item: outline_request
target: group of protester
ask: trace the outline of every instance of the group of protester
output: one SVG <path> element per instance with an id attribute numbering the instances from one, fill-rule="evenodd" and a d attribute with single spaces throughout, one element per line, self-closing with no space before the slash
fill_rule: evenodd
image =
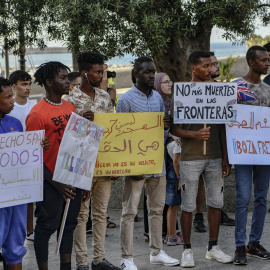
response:
<path id="1" fill-rule="evenodd" d="M 89 270 L 86 237 L 86 225 L 89 215 L 89 200 L 91 196 L 91 211 L 93 231 L 93 254 L 92 269 L 113 269 L 134 270 L 138 269 L 133 259 L 133 237 L 134 219 L 137 213 L 141 192 L 145 189 L 149 228 L 150 263 L 167 266 L 195 267 L 190 239 L 192 223 L 192 214 L 197 207 L 197 214 L 201 214 L 199 209 L 204 200 L 204 189 L 206 201 L 209 232 L 209 240 L 205 258 L 224 263 L 247 264 L 247 255 L 266 259 L 270 259 L 270 253 L 259 244 L 263 231 L 269 184 L 270 166 L 254 165 L 235 165 L 235 173 L 237 196 L 235 222 L 235 242 L 236 248 L 234 258 L 224 253 L 218 245 L 219 229 L 223 204 L 224 178 L 231 173 L 227 155 L 225 125 L 210 124 L 205 129 L 202 124 L 192 124 L 174 125 L 170 116 L 173 112 L 170 96 L 172 83 L 168 75 L 164 73 L 157 73 L 153 60 L 147 57 L 141 57 L 135 60 L 132 74 L 134 85 L 117 101 L 116 113 L 145 112 L 164 112 L 166 146 L 169 153 L 163 163 L 163 172 L 159 174 L 128 176 L 124 177 L 123 184 L 122 213 L 120 223 L 120 237 L 121 257 L 120 268 L 107 261 L 104 247 L 107 224 L 107 211 L 113 177 L 94 177 L 91 192 L 60 183 L 52 180 L 59 148 L 71 112 L 75 112 L 89 120 L 94 121 L 95 113 L 108 113 L 113 112 L 112 98 L 107 91 L 100 89 L 103 77 L 105 57 L 98 53 L 84 52 L 79 55 L 78 62 L 80 82 L 74 82 L 74 88 L 70 92 L 69 68 L 60 62 L 48 62 L 41 65 L 34 74 L 35 82 L 44 87 L 47 93 L 44 98 L 35 105 L 27 98 L 30 92 L 31 78 L 26 72 L 16 71 L 10 76 L 10 80 L 0 77 L 0 133 L 40 130 L 45 130 L 45 137 L 42 143 L 44 150 L 44 200 L 36 203 L 35 215 L 36 221 L 34 233 L 34 246 L 38 268 L 42 270 L 48 270 L 48 245 L 50 237 L 56 230 L 59 234 L 60 223 L 66 199 L 71 199 L 69 210 L 60 247 L 60 270 L 71 269 L 71 256 L 73 244 L 76 254 L 77 270 Z M 26 235 L 27 205 L 0 208 L 0 245 L 7 269 L 22 270 L 22 259 L 26 252 L 24 245 Z M 270 65 L 270 49 L 254 45 L 247 52 L 246 57 L 249 68 L 248 74 L 238 80 L 245 82 L 256 98 L 248 101 L 238 101 L 240 103 L 258 106 L 270 106 L 270 87 L 267 83 L 270 75 L 265 78 L 265 82 L 261 81 L 261 75 L 266 74 Z M 218 63 L 214 55 L 204 51 L 197 51 L 190 54 L 189 63 L 192 75 L 192 82 L 212 82 L 218 73 Z M 183 242 L 184 246 L 181 260 L 171 257 L 162 250 L 163 241 L 162 234 L 163 211 L 165 203 L 168 204 L 166 242 L 175 245 Z M 252 183 L 254 187 L 254 201 L 252 223 L 248 244 L 246 247 L 246 226 Z M 181 234 L 177 234 L 175 229 L 178 209 L 181 203 Z M 202 151 L 204 141 L 208 148 L 205 156 Z M 202 199 L 198 206 L 197 194 L 201 192 Z M 15 103 L 13 96 L 12 87 L 15 92 Z M 178 144 L 181 137 L 181 148 Z"/>

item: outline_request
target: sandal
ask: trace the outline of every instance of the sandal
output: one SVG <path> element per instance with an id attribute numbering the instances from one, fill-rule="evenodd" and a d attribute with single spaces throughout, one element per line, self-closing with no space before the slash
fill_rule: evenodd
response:
<path id="1" fill-rule="evenodd" d="M 116 227 L 116 224 L 115 223 L 110 221 L 109 218 L 111 217 L 107 217 L 107 228 L 108 228 L 112 229 Z"/>
<path id="2" fill-rule="evenodd" d="M 134 222 L 139 222 L 140 220 L 140 218 L 136 215 L 134 218 Z"/>
<path id="3" fill-rule="evenodd" d="M 149 233 L 144 233 L 145 239 L 144 237 L 145 242 L 149 242 Z"/>

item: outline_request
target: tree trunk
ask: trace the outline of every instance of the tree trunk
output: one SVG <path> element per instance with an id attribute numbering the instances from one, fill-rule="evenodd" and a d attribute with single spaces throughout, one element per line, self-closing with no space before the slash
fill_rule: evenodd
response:
<path id="1" fill-rule="evenodd" d="M 5 38 L 4 41 L 4 55 L 5 71 L 5 78 L 9 78 L 9 56 L 7 48 L 7 38 Z"/>
<path id="2" fill-rule="evenodd" d="M 24 25 L 21 23 L 19 23 L 19 54 L 20 60 L 19 58 L 20 66 L 20 70 L 25 71 L 25 61 L 26 63 L 25 56 L 25 51 L 26 53 L 25 44 L 25 40 Z"/>
<path id="3" fill-rule="evenodd" d="M 79 71 L 77 57 L 78 57 L 78 53 L 75 53 L 73 50 L 72 52 L 72 59 L 73 67 L 73 71 Z"/>
<path id="4" fill-rule="evenodd" d="M 156 66 L 158 72 L 164 72 L 168 74 L 170 78 L 173 82 L 186 82 L 191 80 L 191 75 L 190 68 L 188 64 L 188 58 L 191 53 L 198 50 L 203 50 L 208 52 L 210 49 L 210 41 L 211 31 L 208 30 L 193 38 L 189 38 L 185 36 L 181 36 L 180 38 L 176 38 L 168 45 L 167 52 L 161 55 L 157 56 L 153 56 L 154 62 Z"/>
<path id="5" fill-rule="evenodd" d="M 80 40 L 78 30 L 77 28 L 78 22 L 77 23 L 78 18 L 76 17 L 72 19 L 70 25 L 69 24 L 70 30 L 70 42 L 72 46 L 71 45 L 72 59 L 73 67 L 73 71 L 79 71 L 77 59 L 80 51 Z"/>

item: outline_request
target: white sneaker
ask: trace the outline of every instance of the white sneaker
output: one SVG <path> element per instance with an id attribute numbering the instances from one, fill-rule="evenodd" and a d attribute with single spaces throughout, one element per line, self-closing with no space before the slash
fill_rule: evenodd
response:
<path id="1" fill-rule="evenodd" d="M 125 259 L 122 259 L 121 262 L 121 270 L 138 270 L 137 266 L 133 263 L 133 258 L 129 258 Z"/>
<path id="2" fill-rule="evenodd" d="M 173 258 L 166 254 L 165 251 L 161 250 L 160 249 L 160 253 L 158 255 L 154 256 L 150 255 L 150 263 L 153 264 L 157 264 L 167 266 L 173 266 L 178 265 L 180 264 L 179 260 Z"/>
<path id="3" fill-rule="evenodd" d="M 194 267 L 195 265 L 195 263 L 193 257 L 193 253 L 192 249 L 185 249 L 182 254 L 181 264 L 180 266 L 184 268 Z"/>
<path id="4" fill-rule="evenodd" d="M 206 259 L 211 260 L 215 260 L 222 263 L 229 263 L 233 262 L 233 258 L 230 256 L 226 254 L 222 251 L 218 245 L 214 245 L 211 250 L 206 252 Z"/>
<path id="5" fill-rule="evenodd" d="M 33 242 L 34 240 L 34 232 L 30 234 L 27 234 L 26 239 Z"/>

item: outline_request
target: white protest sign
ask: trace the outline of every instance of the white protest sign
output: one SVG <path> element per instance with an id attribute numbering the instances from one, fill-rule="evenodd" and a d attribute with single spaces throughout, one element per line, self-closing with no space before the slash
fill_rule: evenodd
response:
<path id="1" fill-rule="evenodd" d="M 79 188 L 86 190 L 90 190 L 99 146 L 101 140 L 104 132 L 104 128 L 74 113 L 72 113 L 63 136 L 58 154 L 54 173 L 53 180 Z"/>
<path id="2" fill-rule="evenodd" d="M 41 146 L 41 142 L 44 136 L 44 130 L 39 131 L 23 132 L 16 132 L 0 134 L 0 208 L 18 205 L 32 202 L 41 201 L 43 200 L 43 149 Z"/>
<path id="3" fill-rule="evenodd" d="M 238 104 L 238 108 L 237 121 L 234 123 L 229 123 L 226 125 L 227 143 L 228 155 L 230 164 L 239 164 L 262 165 L 270 165 L 270 107 L 263 107 L 246 105 L 242 105 Z"/>
<path id="4" fill-rule="evenodd" d="M 187 123 L 220 123 L 233 122 L 236 120 L 237 108 L 237 83 L 216 83 L 204 82 L 200 83 L 196 82 L 191 82 L 187 83 L 174 83 L 174 124 Z"/>

